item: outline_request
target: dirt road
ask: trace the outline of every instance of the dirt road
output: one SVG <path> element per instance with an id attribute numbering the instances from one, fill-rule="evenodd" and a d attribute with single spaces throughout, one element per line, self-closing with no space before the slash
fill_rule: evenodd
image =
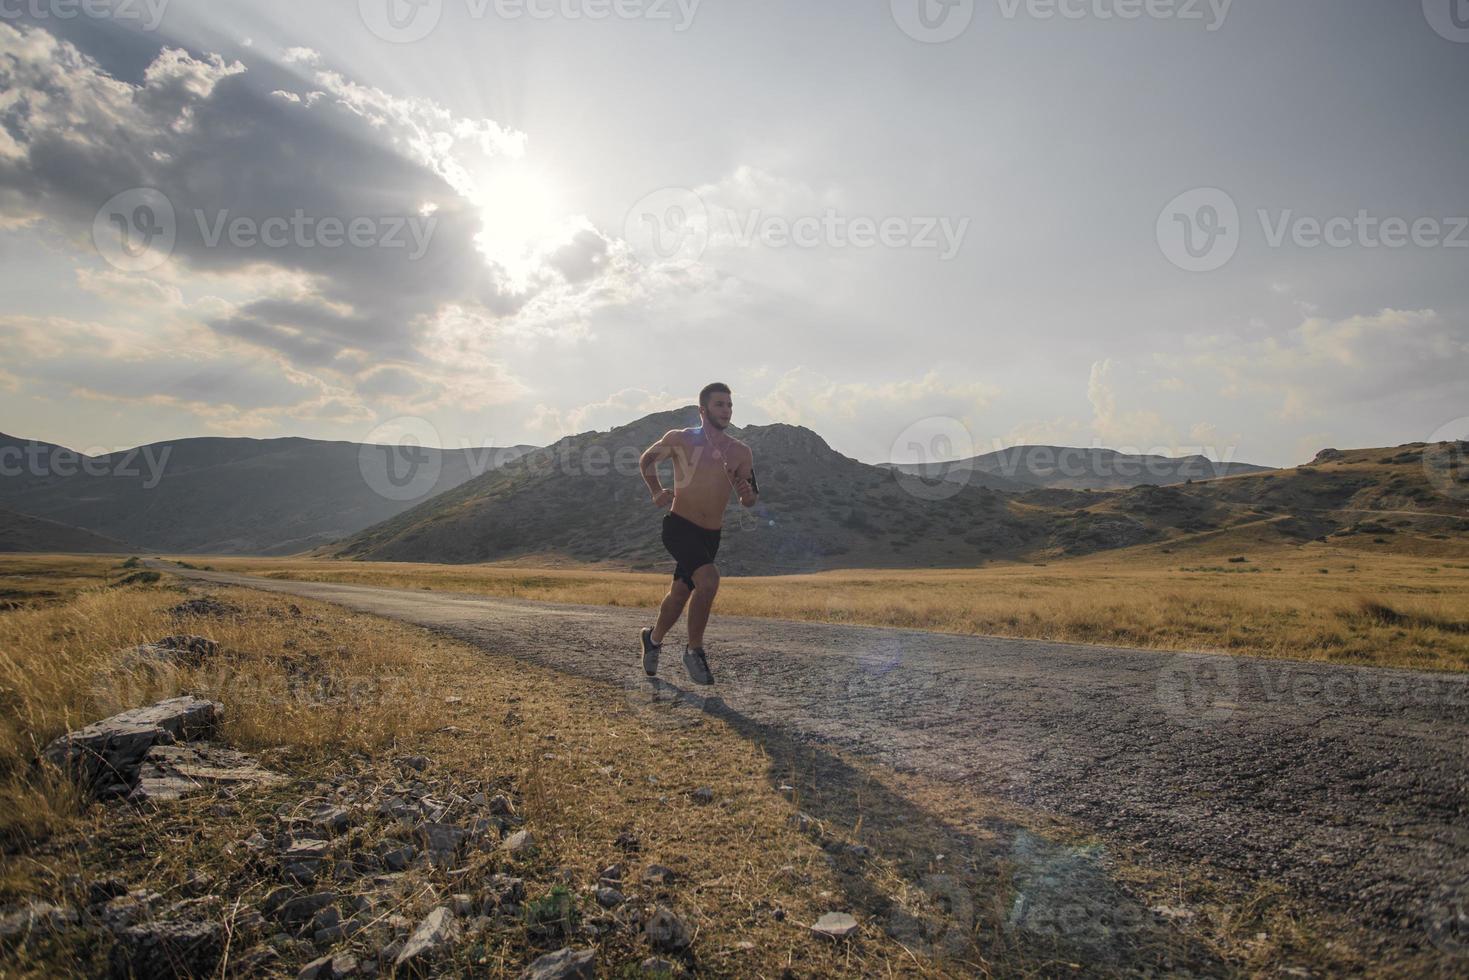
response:
<path id="1" fill-rule="evenodd" d="M 728 709 L 771 729 L 877 758 L 886 764 L 1071 817 L 1111 840 L 1137 845 L 1172 861 L 1211 864 L 1253 881 L 1282 883 L 1316 906 L 1361 921 L 1392 946 L 1429 950 L 1450 973 L 1469 964 L 1469 677 L 1435 674 L 794 622 L 716 617 L 708 646 L 718 694 Z M 645 688 L 636 661 L 636 631 L 651 620 L 647 610 L 576 606 L 335 584 L 289 582 L 157 565 L 185 577 L 303 596 L 440 630 L 488 649 L 622 686 L 634 697 Z M 662 676 L 688 691 L 677 651 L 683 634 L 676 629 L 665 649 Z"/>

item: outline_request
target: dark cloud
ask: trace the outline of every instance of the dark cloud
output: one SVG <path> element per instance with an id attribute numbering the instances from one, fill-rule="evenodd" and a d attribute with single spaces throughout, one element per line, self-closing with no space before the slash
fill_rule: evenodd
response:
<path id="1" fill-rule="evenodd" d="M 515 145 L 516 136 L 487 121 L 459 120 L 431 103 L 393 97 L 304 65 L 244 64 L 163 44 L 135 82 L 116 79 L 90 56 L 36 27 L 0 27 L 0 89 L 19 93 L 0 118 L 16 150 L 0 153 L 0 215 L 39 214 L 86 233 L 103 202 L 131 188 L 156 188 L 167 197 L 175 216 L 174 260 L 200 271 L 237 275 L 265 265 L 299 274 L 310 294 L 258 300 L 209 324 L 218 332 L 276 351 L 302 366 L 321 367 L 352 351 L 405 362 L 420 359 L 415 344 L 431 319 L 448 304 L 481 306 L 497 317 L 515 313 L 530 296 L 508 291 L 502 271 L 487 262 L 474 243 L 482 218 L 453 181 L 462 179 L 457 152 L 489 158 Z M 550 258 L 549 265 L 572 283 L 594 277 L 606 254 L 606 241 L 587 231 Z M 105 45 L 98 27 L 88 35 L 89 50 Z M 326 94 L 294 102 L 279 91 Z M 130 60 L 136 61 L 136 39 L 129 39 Z"/>

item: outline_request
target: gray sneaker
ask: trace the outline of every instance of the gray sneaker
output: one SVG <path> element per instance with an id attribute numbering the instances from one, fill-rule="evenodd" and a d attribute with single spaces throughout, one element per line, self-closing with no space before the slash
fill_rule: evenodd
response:
<path id="1" fill-rule="evenodd" d="M 652 628 L 645 627 L 641 632 L 642 658 L 642 663 L 646 676 L 656 676 L 661 648 L 661 645 L 653 644 L 651 640 Z"/>
<path id="2" fill-rule="evenodd" d="M 695 684 L 708 686 L 714 684 L 714 680 L 708 666 L 706 656 L 702 647 L 694 648 L 686 646 L 683 656 L 683 663 L 690 678 Z"/>

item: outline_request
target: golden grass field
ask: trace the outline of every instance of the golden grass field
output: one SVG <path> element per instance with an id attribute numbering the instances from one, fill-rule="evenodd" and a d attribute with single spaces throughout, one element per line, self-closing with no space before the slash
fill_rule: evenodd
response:
<path id="1" fill-rule="evenodd" d="M 131 572 L 116 558 L 3 556 L 0 580 L 53 593 L 32 606 L 0 613 L 0 908 L 30 897 L 66 901 L 69 876 L 111 876 L 173 896 L 188 894 L 190 875 L 207 872 L 225 896 L 215 914 L 232 917 L 280 882 L 262 879 L 234 843 L 347 772 L 354 780 L 400 754 L 424 753 L 449 780 L 511 788 L 542 849 L 530 865 L 506 869 L 495 854 L 452 883 L 435 872 L 380 913 L 421 917 L 442 896 L 496 870 L 524 874 L 533 897 L 566 879 L 583 884 L 619 855 L 611 846 L 617 834 L 632 833 L 643 842 L 630 864 L 666 863 L 681 874 L 673 908 L 695 929 L 701 968 L 710 975 L 1032 976 L 1080 970 L 1066 952 L 1014 934 L 1005 922 L 1016 891 L 1010 844 L 1022 833 L 1063 847 L 1087 845 L 1086 835 L 1054 818 L 880 769 L 771 733 L 753 734 L 714 714 L 669 715 L 608 688 L 448 640 L 425 630 L 299 599 L 241 589 L 208 587 L 207 592 L 239 607 L 240 615 L 179 621 L 166 612 L 189 591 L 173 578 L 119 585 Z M 249 792 L 222 804 L 209 794 L 156 809 L 83 804 L 32 761 L 55 736 L 116 711 L 184 691 L 213 697 L 226 704 L 222 739 L 293 779 L 291 785 Z M 1304 961 L 1342 972 L 1360 971 L 1368 948 L 1351 925 L 1301 916 L 1281 891 L 1267 887 L 1236 888 L 1115 851 L 1107 865 L 1146 904 L 1187 905 L 1195 916 L 1159 949 L 1130 950 L 1140 963 L 1205 955 L 1250 974 Z M 853 574 L 795 581 L 797 599 L 780 600 L 774 583 L 742 581 L 744 611 L 911 618 L 924 623 L 934 587 L 955 595 L 977 588 L 962 579 L 914 573 L 872 584 Z M 482 569 L 390 569 L 343 565 L 357 575 L 522 596 L 622 603 L 655 600 L 662 577 Z M 887 934 L 883 918 L 865 915 L 858 943 L 816 941 L 804 928 L 823 912 L 867 905 L 897 909 L 962 940 L 958 947 L 905 944 Z M 137 676 L 118 666 L 117 650 L 178 631 L 209 635 L 223 646 L 218 664 Z M 7 975 L 96 974 L 107 953 L 93 938 L 64 935 L 14 952 Z M 455 968 L 508 977 L 535 953 L 524 932 L 498 932 L 460 952 Z M 960 923 L 929 885 L 959 835 L 973 848 L 965 888 L 977 898 Z M 600 940 L 609 973 L 648 954 L 633 935 Z M 821 844 L 836 840 L 871 846 L 869 859 L 833 862 Z M 834 577 L 851 610 L 835 613 L 812 604 Z M 1037 568 L 1016 591 L 1059 589 Z M 802 810 L 820 820 L 824 842 L 794 824 Z M 696 805 L 689 792 L 711 786 L 716 803 Z M 285 976 L 301 966 L 287 958 L 278 964 Z M 1113 584 L 1119 598 L 1140 582 Z"/>
<path id="2" fill-rule="evenodd" d="M 1469 553 L 1458 559 L 1325 544 L 1285 547 L 1235 538 L 1186 548 L 1164 544 L 1040 565 L 1008 564 L 969 570 L 833 571 L 807 575 L 724 577 L 714 615 L 728 614 L 1165 649 L 1218 651 L 1255 656 L 1440 670 L 1469 670 Z M 323 560 L 190 557 L 190 564 L 281 579 L 342 582 L 394 588 L 427 589 L 579 604 L 654 607 L 667 589 L 668 575 L 569 567 L 537 569 L 522 564 L 444 565 Z"/>

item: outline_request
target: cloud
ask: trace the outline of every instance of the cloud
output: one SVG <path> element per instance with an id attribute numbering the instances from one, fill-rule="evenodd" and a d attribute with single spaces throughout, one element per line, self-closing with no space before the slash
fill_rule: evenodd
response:
<path id="1" fill-rule="evenodd" d="M 526 427 L 531 431 L 544 434 L 552 441 L 566 436 L 588 431 L 610 429 L 650 414 L 681 408 L 695 400 L 692 396 L 671 394 L 665 390 L 654 392 L 642 388 L 630 387 L 615 392 L 605 399 L 566 410 L 555 409 L 543 403 L 537 404 L 526 422 Z"/>
<path id="2" fill-rule="evenodd" d="M 1310 316 L 1283 336 L 1249 340 L 1226 336 L 1213 338 L 1203 351 L 1160 359 L 1170 367 L 1234 396 L 1268 400 L 1280 420 L 1301 420 L 1318 417 L 1341 408 L 1408 396 L 1421 399 L 1452 398 L 1469 376 L 1469 331 L 1465 324 L 1451 322 L 1434 310 L 1382 310 L 1374 314 L 1358 315 L 1336 320 Z"/>
<path id="3" fill-rule="evenodd" d="M 891 459 L 895 440 L 918 425 L 925 432 L 943 430 L 952 448 L 951 459 L 978 453 L 978 433 L 984 428 L 984 414 L 1001 390 L 983 382 L 949 380 L 936 370 L 914 379 L 886 382 L 836 381 L 800 367 L 786 372 L 753 400 L 759 409 L 775 421 L 805 425 L 821 433 L 833 447 L 866 460 L 885 461 Z M 736 407 L 740 405 L 740 392 L 736 390 Z"/>
<path id="4" fill-rule="evenodd" d="M 0 224 L 16 228 L 44 221 L 91 261 L 76 272 L 80 288 L 114 304 L 117 321 L 192 315 L 226 351 L 256 350 L 252 364 L 313 379 L 353 416 L 367 400 L 387 405 L 500 404 L 525 392 L 488 339 L 586 335 L 589 312 L 637 294 L 626 251 L 577 216 L 567 216 L 563 237 L 531 256 L 531 271 L 515 281 L 475 246 L 487 219 L 485 186 L 505 163 L 526 158 L 527 136 L 490 120 L 463 117 L 427 99 L 400 97 L 323 68 L 315 50 L 290 48 L 282 64 L 238 62 L 164 43 L 133 82 L 115 76 L 71 44 L 40 28 L 0 24 Z M 145 187 L 163 192 L 174 211 L 177 239 L 168 262 L 147 276 L 102 267 L 89 243 L 98 206 L 120 192 Z M 11 343 L 29 343 L 31 356 L 55 358 L 50 375 L 77 365 L 63 345 L 40 343 L 34 323 L 22 330 L 12 322 Z M 374 221 L 374 245 L 330 244 L 319 222 Z M 127 335 L 134 364 L 161 345 L 113 324 L 88 327 L 107 350 Z M 235 221 L 259 229 L 272 219 L 288 229 L 278 248 L 249 243 L 229 231 Z M 396 222 L 398 240 L 414 246 L 412 231 L 424 231 L 422 255 L 386 245 Z M 453 324 L 474 323 L 474 342 L 455 343 Z M 190 307 L 184 297 L 206 284 L 208 296 Z M 106 386 L 84 388 L 111 396 Z"/>

